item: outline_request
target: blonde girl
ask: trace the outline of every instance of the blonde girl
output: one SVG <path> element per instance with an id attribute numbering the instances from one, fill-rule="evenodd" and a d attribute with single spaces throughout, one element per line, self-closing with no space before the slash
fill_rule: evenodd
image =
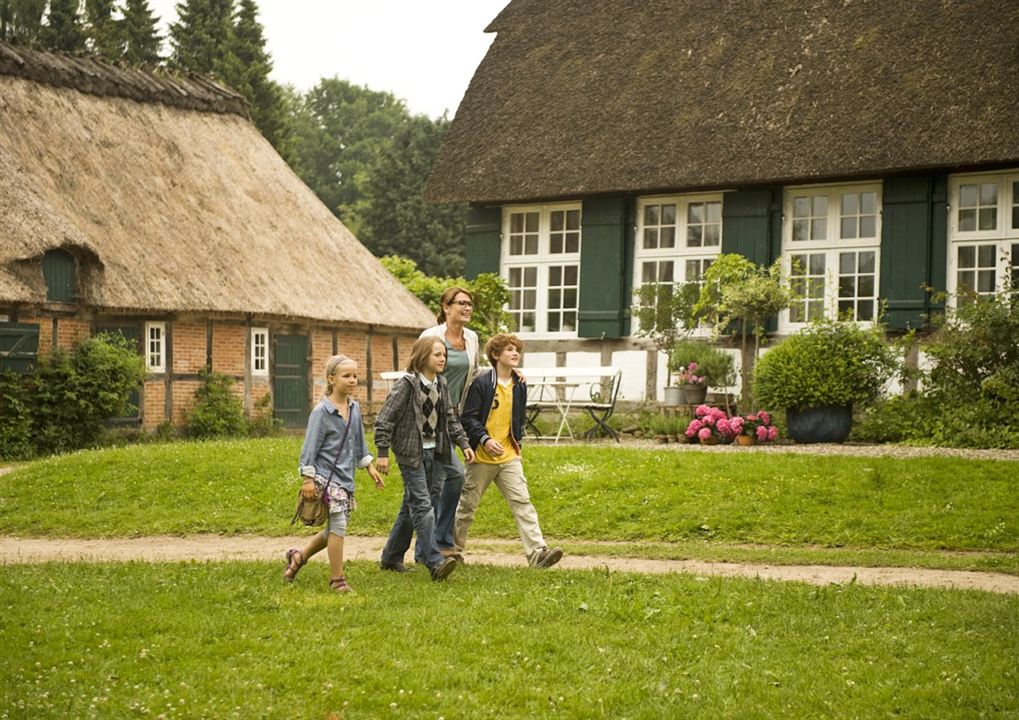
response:
<path id="1" fill-rule="evenodd" d="M 404 485 L 403 502 L 381 557 L 380 565 L 383 569 L 406 571 L 403 555 L 409 546 L 409 537 L 404 529 L 408 519 L 418 537 L 417 560 L 428 567 L 433 580 L 442 580 L 455 569 L 456 561 L 453 557 L 445 557 L 439 552 L 434 535 L 435 521 L 432 497 L 444 476 L 442 463 L 452 452 L 453 442 L 461 448 L 468 462 L 473 461 L 473 454 L 459 421 L 456 409 L 450 402 L 442 373 L 446 363 L 446 347 L 440 338 L 426 337 L 415 341 L 406 374 L 397 381 L 378 414 L 375 426 L 375 440 L 379 455 L 378 468 L 384 474 L 388 472 L 390 448 L 399 464 Z"/>
<path id="2" fill-rule="evenodd" d="M 328 522 L 324 530 L 312 537 L 303 550 L 292 548 L 287 551 L 284 578 L 292 582 L 301 568 L 311 557 L 326 548 L 330 567 L 330 588 L 338 593 L 352 590 L 344 575 L 343 545 L 350 513 L 355 507 L 355 470 L 366 468 L 377 489 L 383 490 L 384 482 L 372 461 L 366 441 L 358 403 L 352 397 L 358 383 L 358 365 L 345 355 L 333 355 L 325 364 L 326 394 L 310 413 L 299 461 L 299 472 L 302 477 L 301 494 L 311 501 L 324 491 L 329 507 Z"/>

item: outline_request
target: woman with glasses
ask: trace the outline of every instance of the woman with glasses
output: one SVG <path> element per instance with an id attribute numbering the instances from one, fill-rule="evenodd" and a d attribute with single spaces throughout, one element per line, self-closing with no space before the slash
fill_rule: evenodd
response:
<path id="1" fill-rule="evenodd" d="M 469 382 L 479 364 L 480 356 L 479 339 L 477 333 L 467 327 L 473 312 L 473 296 L 467 289 L 454 286 L 445 290 L 441 297 L 437 318 L 438 324 L 422 332 L 420 337 L 436 337 L 443 340 L 447 351 L 446 365 L 443 374 L 450 402 L 461 413 Z M 446 557 L 463 558 L 455 549 L 453 534 L 455 516 L 464 482 L 464 467 L 456 451 L 451 451 L 447 458 L 435 464 L 445 474 L 444 481 L 434 484 L 438 492 L 432 498 L 436 519 L 434 535 L 439 551 Z M 394 527 L 392 537 L 405 552 L 409 547 L 414 527 L 408 522 L 398 528 Z M 421 562 L 421 553 L 427 551 L 419 543 L 415 549 L 415 559 Z M 402 565 L 390 567 L 383 563 L 383 569 L 401 571 L 405 569 Z"/>

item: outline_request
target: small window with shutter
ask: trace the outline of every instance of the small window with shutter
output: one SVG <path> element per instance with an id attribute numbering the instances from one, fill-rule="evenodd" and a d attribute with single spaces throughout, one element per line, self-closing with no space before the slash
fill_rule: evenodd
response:
<path id="1" fill-rule="evenodd" d="M 73 303 L 76 298 L 76 285 L 75 262 L 74 257 L 65 251 L 61 250 L 50 250 L 43 255 L 43 274 L 47 289 L 47 300 L 53 302 L 60 302 Z"/>

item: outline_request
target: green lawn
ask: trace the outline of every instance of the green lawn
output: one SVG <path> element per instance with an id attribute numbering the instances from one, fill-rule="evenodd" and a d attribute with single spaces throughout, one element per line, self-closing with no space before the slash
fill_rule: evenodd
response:
<path id="1" fill-rule="evenodd" d="M 1016 462 L 947 458 L 925 459 L 869 458 L 791 454 L 674 452 L 599 446 L 529 446 L 525 451 L 525 467 L 545 533 L 555 540 L 694 541 L 930 551 L 947 549 L 1016 554 L 1019 550 L 1019 498 Z M 0 478 L 0 534 L 96 537 L 212 532 L 281 535 L 295 531 L 287 524 L 297 486 L 296 469 L 300 438 L 144 445 L 75 453 L 28 464 Z M 403 492 L 397 474 L 391 475 L 385 492 L 377 493 L 363 476 L 351 532 L 357 535 L 386 533 Z M 479 536 L 515 538 L 516 531 L 508 511 L 494 490 L 482 505 L 474 532 Z"/>
<path id="2" fill-rule="evenodd" d="M 7 565 L 0 576 L 0 632 L 9 651 L 0 655 L 0 718 L 347 718 L 657 718 L 898 717 L 935 718 L 1014 717 L 1019 710 L 1019 598 L 975 592 L 827 586 L 682 576 L 640 576 L 600 572 L 536 571 L 465 566 L 443 584 L 431 583 L 422 571 L 400 577 L 357 562 L 347 571 L 359 594 L 340 598 L 326 591 L 326 564 L 311 564 L 293 587 L 280 582 L 278 564 L 250 563 Z"/>

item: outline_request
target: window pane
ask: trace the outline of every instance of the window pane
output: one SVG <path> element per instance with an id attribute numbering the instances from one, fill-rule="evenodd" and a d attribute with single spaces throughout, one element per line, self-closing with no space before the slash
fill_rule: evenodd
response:
<path id="1" fill-rule="evenodd" d="M 577 308 L 577 301 L 578 291 L 574 288 L 568 288 L 563 291 L 563 308 Z"/>
<path id="2" fill-rule="evenodd" d="M 859 214 L 859 195 L 853 193 L 849 194 L 843 194 L 841 198 L 841 213 L 844 215 L 854 215 Z"/>
<path id="3" fill-rule="evenodd" d="M 852 276 L 843 276 L 839 278 L 838 293 L 839 297 L 855 297 L 855 278 Z"/>
<path id="4" fill-rule="evenodd" d="M 861 214 L 871 215 L 876 214 L 877 193 L 872 192 L 861 193 Z"/>
<path id="5" fill-rule="evenodd" d="M 659 225 L 659 205 L 646 205 L 644 211 L 644 225 Z"/>
<path id="6" fill-rule="evenodd" d="M 810 321 L 820 320 L 822 316 L 823 305 L 819 303 L 810 303 L 808 311 L 808 317 Z"/>
<path id="7" fill-rule="evenodd" d="M 688 222 L 691 223 L 702 224 L 704 221 L 704 207 L 703 203 L 691 203 L 688 207 Z"/>
<path id="8" fill-rule="evenodd" d="M 566 242 L 565 251 L 569 253 L 579 252 L 580 236 L 579 232 L 568 232 L 566 235 Z"/>
<path id="9" fill-rule="evenodd" d="M 857 217 L 845 217 L 841 219 L 841 226 L 840 237 L 844 239 L 853 239 L 857 237 Z"/>
<path id="10" fill-rule="evenodd" d="M 549 281 L 550 285 L 562 285 L 562 266 L 551 266 L 549 269 Z"/>
<path id="11" fill-rule="evenodd" d="M 524 312 L 521 317 L 521 331 L 532 332 L 535 330 L 535 313 L 531 312 Z"/>
<path id="12" fill-rule="evenodd" d="M 674 268 L 674 261 L 667 261 L 659 263 L 658 281 L 663 282 L 673 282 Z"/>
<path id="13" fill-rule="evenodd" d="M 809 258 L 809 275 L 820 275 L 824 273 L 825 269 L 825 256 L 819 253 L 817 254 L 811 254 Z"/>
<path id="14" fill-rule="evenodd" d="M 976 252 L 976 248 L 972 246 L 965 246 L 958 249 L 958 266 L 968 268 L 975 267 Z"/>
<path id="15" fill-rule="evenodd" d="M 656 263 L 652 262 L 644 262 L 642 264 L 641 279 L 642 283 L 654 282 L 656 278 Z"/>
<path id="16" fill-rule="evenodd" d="M 962 232 L 976 231 L 976 219 L 977 211 L 974 209 L 960 209 L 959 212 L 958 229 Z"/>
<path id="17" fill-rule="evenodd" d="M 979 230 L 992 230 L 996 229 L 997 209 L 992 207 L 993 208 L 981 208 L 979 211 Z"/>
<path id="18" fill-rule="evenodd" d="M 808 231 L 809 225 L 807 220 L 793 220 L 793 229 L 792 240 L 798 242 L 808 240 Z"/>
<path id="19" fill-rule="evenodd" d="M 859 277 L 857 293 L 859 297 L 874 297 L 874 277 L 871 275 L 864 275 Z"/>
<path id="20" fill-rule="evenodd" d="M 557 234 L 550 237 L 550 253 L 562 253 L 563 249 L 563 237 L 561 234 Z"/>
<path id="21" fill-rule="evenodd" d="M 824 240 L 826 237 L 826 219 L 813 219 L 811 223 L 810 240 Z"/>
<path id="22" fill-rule="evenodd" d="M 806 197 L 795 197 L 793 203 L 793 213 L 794 217 L 803 218 L 809 217 L 810 213 L 810 199 Z"/>
<path id="23" fill-rule="evenodd" d="M 864 300 L 857 303 L 856 321 L 872 321 L 874 318 L 874 310 L 875 302 L 872 300 Z"/>
<path id="24" fill-rule="evenodd" d="M 539 226 L 539 215 L 536 211 L 531 213 L 527 213 L 526 222 L 526 231 L 529 233 L 534 233 L 538 232 Z"/>
<path id="25" fill-rule="evenodd" d="M 564 229 L 565 217 L 565 213 L 562 211 L 553 211 L 550 215 L 550 224 L 552 232 L 562 231 Z"/>
<path id="26" fill-rule="evenodd" d="M 548 332 L 558 332 L 560 329 L 559 321 L 560 315 L 556 311 L 555 313 L 549 312 L 547 318 L 547 328 Z"/>
<path id="27" fill-rule="evenodd" d="M 562 291 L 559 289 L 550 289 L 548 295 L 548 305 L 550 308 L 557 309 L 562 307 Z"/>
<path id="28" fill-rule="evenodd" d="M 965 184 L 960 186 L 960 207 L 973 207 L 977 205 L 978 194 L 977 193 L 977 186 L 974 184 Z"/>
<path id="29" fill-rule="evenodd" d="M 570 265 L 565 267 L 565 285 L 578 285 L 578 266 L 574 265 Z"/>
<path id="30" fill-rule="evenodd" d="M 972 271 L 960 271 L 957 275 L 957 283 L 959 291 L 972 291 L 975 284 L 975 273 Z"/>
<path id="31" fill-rule="evenodd" d="M 658 247 L 658 229 L 645 228 L 644 233 L 643 247 L 646 249 L 654 249 Z"/>
<path id="32" fill-rule="evenodd" d="M 568 230 L 580 230 L 580 210 L 569 210 L 567 214 L 566 226 Z"/>
<path id="33" fill-rule="evenodd" d="M 720 243 L 720 225 L 711 224 L 705 226 L 704 233 L 703 244 L 706 246 L 718 246 Z"/>
<path id="34" fill-rule="evenodd" d="M 1019 205 L 1012 207 L 1012 229 L 1019 229 Z"/>
<path id="35" fill-rule="evenodd" d="M 675 234 L 676 230 L 675 227 L 662 227 L 660 237 L 660 248 L 675 248 Z"/>
<path id="36" fill-rule="evenodd" d="M 722 222 L 722 206 L 721 202 L 714 201 L 716 202 L 710 202 L 706 204 L 707 208 L 707 222 L 717 224 Z"/>
<path id="37" fill-rule="evenodd" d="M 993 293 L 995 289 L 995 279 L 996 273 L 992 270 L 982 270 L 978 272 L 977 285 L 978 283 L 977 292 L 983 294 Z"/>
<path id="38" fill-rule="evenodd" d="M 517 213 L 512 213 L 510 219 L 511 219 L 510 228 L 510 233 L 521 233 L 523 230 L 523 214 Z"/>
<path id="39" fill-rule="evenodd" d="M 518 236 L 511 236 L 510 241 L 510 255 L 518 255 L 522 254 L 523 246 L 523 242 L 522 237 Z"/>
<path id="40" fill-rule="evenodd" d="M 860 220 L 859 237 L 864 238 L 871 238 L 876 237 L 876 216 L 871 215 L 869 216 L 862 216 Z"/>
<path id="41" fill-rule="evenodd" d="M 576 319 L 577 315 L 576 312 L 564 312 L 562 315 L 562 329 L 565 331 L 576 331 Z"/>
<path id="42" fill-rule="evenodd" d="M 808 297 L 815 299 L 823 298 L 824 294 L 824 280 L 820 278 L 812 278 L 808 280 Z"/>
<path id="43" fill-rule="evenodd" d="M 661 225 L 674 225 L 676 222 L 676 218 L 677 212 L 675 204 L 667 204 L 661 206 Z"/>
<path id="44" fill-rule="evenodd" d="M 978 267 L 994 267 L 996 263 L 995 257 L 996 245 L 981 245 L 978 249 Z"/>
<path id="45" fill-rule="evenodd" d="M 537 294 L 535 290 L 525 290 L 523 294 L 523 308 L 533 309 L 536 305 L 536 296 Z"/>
<path id="46" fill-rule="evenodd" d="M 703 226 L 699 225 L 689 225 L 687 231 L 687 247 L 698 247 L 702 246 L 702 240 Z"/>
<path id="47" fill-rule="evenodd" d="M 855 315 L 854 301 L 848 300 L 842 300 L 838 302 L 837 309 L 838 315 L 840 319 L 845 318 L 854 319 Z"/>
<path id="48" fill-rule="evenodd" d="M 524 282 L 526 286 L 533 287 L 537 285 L 537 268 L 532 266 L 525 268 L 524 273 Z"/>
<path id="49" fill-rule="evenodd" d="M 840 253 L 839 258 L 839 270 L 840 274 L 853 274 L 856 270 L 856 253 Z"/>
<path id="50" fill-rule="evenodd" d="M 524 254 L 538 254 L 538 235 L 525 235 L 525 243 Z"/>
<path id="51" fill-rule="evenodd" d="M 873 274 L 875 270 L 876 253 L 872 252 L 863 252 L 859 254 L 859 272 Z"/>
<path id="52" fill-rule="evenodd" d="M 509 268 L 509 285 L 512 286 L 519 287 L 521 283 L 521 268 Z"/>
<path id="53" fill-rule="evenodd" d="M 985 183 L 980 185 L 980 206 L 997 205 L 997 197 L 998 187 L 996 183 Z"/>
<path id="54" fill-rule="evenodd" d="M 795 323 L 804 322 L 805 318 L 804 309 L 805 311 L 805 303 L 798 302 L 790 307 L 790 321 Z"/>
<path id="55" fill-rule="evenodd" d="M 827 215 L 828 209 L 828 197 L 823 195 L 821 196 L 814 196 L 812 199 L 812 209 L 811 213 L 813 217 L 823 217 Z"/>

